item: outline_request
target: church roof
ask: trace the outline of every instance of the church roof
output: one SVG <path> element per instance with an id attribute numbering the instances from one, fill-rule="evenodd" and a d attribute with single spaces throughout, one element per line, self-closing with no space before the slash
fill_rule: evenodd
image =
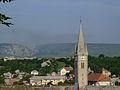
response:
<path id="1" fill-rule="evenodd" d="M 110 81 L 112 80 L 108 77 L 107 77 L 101 73 L 92 73 L 88 75 L 88 81 Z"/>

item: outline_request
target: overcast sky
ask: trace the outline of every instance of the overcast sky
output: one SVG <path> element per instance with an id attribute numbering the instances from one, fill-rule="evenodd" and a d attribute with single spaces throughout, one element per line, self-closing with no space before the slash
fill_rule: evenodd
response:
<path id="1" fill-rule="evenodd" d="M 120 0 L 16 0 L 16 1 L 9 3 L 4 4 L 0 3 L 0 12 L 4 13 L 7 15 L 12 17 L 12 23 L 14 23 L 14 25 L 9 28 L 5 26 L 0 26 L 0 43 L 17 43 L 29 46 L 40 45 L 38 44 L 55 43 L 67 43 L 76 42 L 77 34 L 78 36 L 79 26 L 80 16 L 82 17 L 83 27 L 84 32 L 85 40 L 88 43 L 119 43 L 120 45 Z"/>

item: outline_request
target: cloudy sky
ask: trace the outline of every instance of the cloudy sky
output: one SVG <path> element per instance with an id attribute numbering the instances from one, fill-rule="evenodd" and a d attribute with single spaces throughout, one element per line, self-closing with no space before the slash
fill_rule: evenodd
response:
<path id="1" fill-rule="evenodd" d="M 0 3 L 0 12 L 4 13 L 9 16 L 13 18 L 11 22 L 15 24 L 9 28 L 5 26 L 0 26 L 0 43 L 17 43 L 29 46 L 40 45 L 38 44 L 55 43 L 67 43 L 76 42 L 77 34 L 78 36 L 79 27 L 80 15 L 82 18 L 83 26 L 85 38 L 86 43 L 119 43 L 120 45 L 120 0 L 16 0 L 16 1 L 9 3 Z"/>

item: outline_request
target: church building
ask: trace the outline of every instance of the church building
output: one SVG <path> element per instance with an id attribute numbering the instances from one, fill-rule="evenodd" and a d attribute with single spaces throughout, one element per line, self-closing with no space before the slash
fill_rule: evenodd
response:
<path id="1" fill-rule="evenodd" d="M 82 88 L 86 86 L 87 84 L 88 86 L 88 56 L 87 45 L 85 45 L 83 32 L 82 23 L 80 19 L 80 29 L 78 38 L 75 50 L 75 87 L 76 89 L 74 90 L 78 90 L 78 88 Z"/>

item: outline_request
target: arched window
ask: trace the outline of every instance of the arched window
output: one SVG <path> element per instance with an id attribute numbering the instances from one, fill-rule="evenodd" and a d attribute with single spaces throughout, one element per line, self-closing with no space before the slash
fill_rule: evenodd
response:
<path id="1" fill-rule="evenodd" d="M 81 68 L 84 68 L 84 63 L 81 63 Z"/>

